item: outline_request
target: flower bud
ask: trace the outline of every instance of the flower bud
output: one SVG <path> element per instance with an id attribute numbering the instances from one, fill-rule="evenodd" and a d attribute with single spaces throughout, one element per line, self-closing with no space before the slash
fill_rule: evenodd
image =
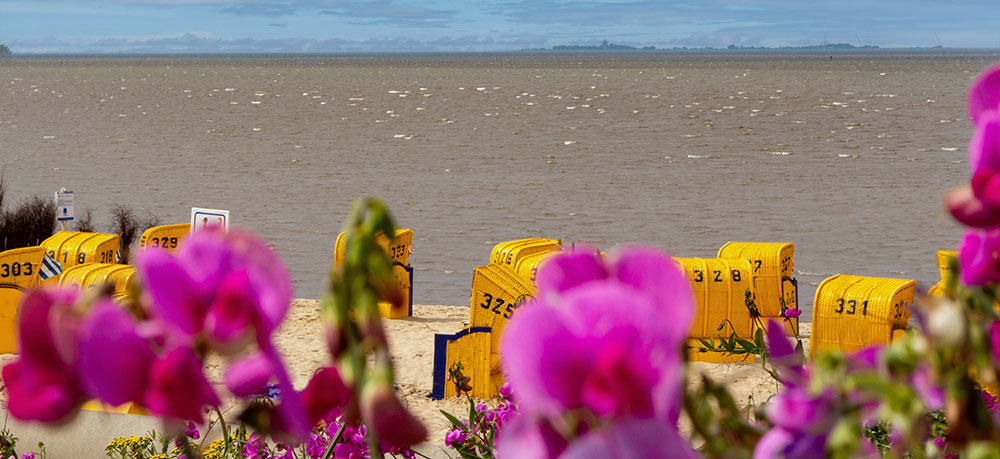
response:
<path id="1" fill-rule="evenodd" d="M 942 345 L 947 346 L 957 346 L 963 341 L 966 335 L 966 321 L 961 308 L 958 304 L 953 301 L 945 300 L 937 301 L 937 305 L 930 310 L 927 317 L 927 330 L 928 334 Z"/>

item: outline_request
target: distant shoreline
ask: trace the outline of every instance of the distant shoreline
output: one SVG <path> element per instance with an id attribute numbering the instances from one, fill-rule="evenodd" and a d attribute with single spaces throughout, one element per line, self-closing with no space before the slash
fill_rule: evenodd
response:
<path id="1" fill-rule="evenodd" d="M 7 59 L 28 58 L 129 58 L 157 57 L 180 58 L 186 57 L 205 58 L 226 57 L 235 58 L 341 58 L 382 56 L 417 57 L 425 56 L 434 57 L 451 56 L 464 57 L 487 56 L 507 57 L 526 56 L 612 56 L 619 55 L 624 56 L 719 55 L 749 56 L 758 55 L 813 55 L 818 56 L 841 55 L 881 55 L 904 54 L 943 55 L 966 54 L 1000 54 L 1000 48 L 958 48 L 936 47 L 906 48 L 867 47 L 839 48 L 794 47 L 780 48 L 674 48 L 652 49 L 601 49 L 597 47 L 581 47 L 576 48 L 511 50 L 507 51 L 419 52 L 343 52 L 299 53 L 247 52 L 222 52 L 202 53 L 198 52 L 118 53 L 32 53 L 20 52 L 2 56 Z"/>

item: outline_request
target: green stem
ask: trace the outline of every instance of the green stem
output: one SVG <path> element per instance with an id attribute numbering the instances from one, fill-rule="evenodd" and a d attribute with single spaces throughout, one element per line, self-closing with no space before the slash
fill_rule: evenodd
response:
<path id="1" fill-rule="evenodd" d="M 373 427 L 368 423 L 366 423 L 367 429 L 366 439 L 368 444 L 369 454 L 370 458 L 380 457 L 384 457 L 380 450 L 378 440 Z"/>
<path id="2" fill-rule="evenodd" d="M 322 459 L 329 459 L 333 452 L 335 446 L 339 441 L 345 429 L 346 423 L 342 423 L 334 436 L 330 441 L 322 457 Z"/>
<path id="3" fill-rule="evenodd" d="M 215 412 L 216 412 L 222 433 L 224 441 L 223 457 L 228 456 L 230 443 L 230 437 L 229 433 L 223 414 L 218 407 L 214 407 Z M 204 437 L 207 438 L 207 435 Z"/>

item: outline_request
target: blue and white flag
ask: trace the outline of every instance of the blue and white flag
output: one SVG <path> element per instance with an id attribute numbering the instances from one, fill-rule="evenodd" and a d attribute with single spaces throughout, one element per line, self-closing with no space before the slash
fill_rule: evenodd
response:
<path id="1" fill-rule="evenodd" d="M 39 279 L 45 280 L 51 277 L 60 275 L 62 269 L 61 264 L 56 261 L 49 253 L 46 253 L 43 258 L 41 265 L 38 271 Z"/>
<path id="2" fill-rule="evenodd" d="M 121 264 L 121 252 L 120 250 L 116 250 L 115 255 L 115 263 L 117 264 Z"/>

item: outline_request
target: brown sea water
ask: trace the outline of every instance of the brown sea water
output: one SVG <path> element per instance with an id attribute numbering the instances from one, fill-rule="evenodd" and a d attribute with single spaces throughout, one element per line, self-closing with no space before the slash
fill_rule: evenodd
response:
<path id="1" fill-rule="evenodd" d="M 76 191 L 76 212 L 91 206 L 99 228 L 106 229 L 112 203 L 124 203 L 169 223 L 187 223 L 191 206 L 230 209 L 232 222 L 266 236 L 288 264 L 299 297 L 319 297 L 336 237 L 355 197 L 379 196 L 387 202 L 401 226 L 414 229 L 415 303 L 467 304 L 473 268 L 487 263 L 491 246 L 503 240 L 537 236 L 589 243 L 606 250 L 625 242 L 644 242 L 686 257 L 712 257 L 728 240 L 793 241 L 801 305 L 809 311 L 816 285 L 833 272 L 914 279 L 926 287 L 938 280 L 935 250 L 955 248 L 961 229 L 941 210 L 943 193 L 967 179 L 966 147 L 972 130 L 965 113 L 965 93 L 975 74 L 1000 57 L 991 53 L 954 53 L 789 54 L 672 54 L 341 56 L 275 57 L 25 57 L 0 60 L 0 157 L 14 198 L 50 194 L 61 186 Z"/>

